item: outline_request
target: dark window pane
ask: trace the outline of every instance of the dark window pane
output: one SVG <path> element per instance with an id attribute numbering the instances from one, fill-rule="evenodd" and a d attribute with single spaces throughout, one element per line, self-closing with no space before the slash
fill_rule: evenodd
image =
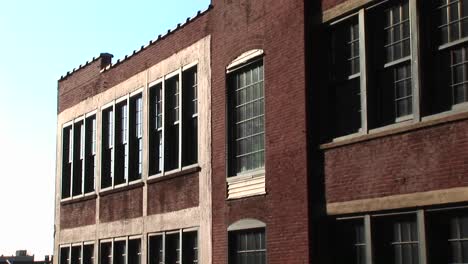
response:
<path id="1" fill-rule="evenodd" d="M 83 264 L 94 264 L 94 245 L 84 245 L 83 248 Z"/>
<path id="2" fill-rule="evenodd" d="M 264 229 L 253 229 L 255 230 L 238 231 L 234 232 L 230 232 L 229 237 L 229 263 L 240 264 L 240 263 L 265 264 L 265 256 L 266 248 L 262 245 L 264 245 Z"/>
<path id="3" fill-rule="evenodd" d="M 113 259 L 114 260 L 113 264 L 125 264 L 125 261 L 127 252 L 126 245 L 126 241 L 116 241 L 114 242 Z"/>
<path id="4" fill-rule="evenodd" d="M 70 264 L 70 248 L 68 247 L 62 247 L 64 248 L 60 248 L 60 264 Z"/>
<path id="5" fill-rule="evenodd" d="M 128 264 L 140 264 L 141 262 L 141 240 L 139 239 L 133 239 L 128 241 Z"/>
<path id="6" fill-rule="evenodd" d="M 72 246 L 71 257 L 71 264 L 81 264 L 81 246 L 74 246 L 73 248 Z"/>
<path id="7" fill-rule="evenodd" d="M 148 252 L 149 264 L 159 264 L 163 263 L 163 243 L 162 236 L 152 236 L 150 237 L 149 238 L 149 247 Z"/>
<path id="8" fill-rule="evenodd" d="M 100 253 L 99 251 L 100 257 L 100 264 L 112 264 L 112 245 L 109 241 L 108 243 L 102 243 L 100 246 Z"/>

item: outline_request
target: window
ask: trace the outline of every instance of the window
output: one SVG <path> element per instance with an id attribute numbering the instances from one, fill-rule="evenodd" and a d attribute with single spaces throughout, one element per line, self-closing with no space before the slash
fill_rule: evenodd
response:
<path id="1" fill-rule="evenodd" d="M 353 220 L 348 220 L 338 221 L 335 230 L 335 241 L 337 250 L 341 254 L 335 254 L 334 257 L 335 260 L 334 263 L 341 263 L 366 264 L 366 247 L 364 227 L 364 223 L 363 219 L 355 219 Z"/>
<path id="2" fill-rule="evenodd" d="M 415 264 L 419 263 L 419 249 L 418 232 L 415 214 L 405 215 L 391 217 L 383 217 L 375 220 L 373 231 L 375 240 L 374 243 L 375 252 L 374 256 L 377 262 L 384 262 L 389 259 L 390 263 L 401 264 Z"/>
<path id="3" fill-rule="evenodd" d="M 152 176 L 175 170 L 180 170 L 184 167 L 198 163 L 198 90 L 198 82 L 197 67 L 195 66 L 190 68 L 168 76 L 150 88 L 149 93 L 150 108 L 149 111 L 150 118 L 149 149 L 149 172 Z"/>
<path id="4" fill-rule="evenodd" d="M 468 263 L 468 213 L 466 209 L 462 210 L 437 211 L 428 215 L 428 231 L 428 239 L 429 237 L 428 246 L 429 258 L 435 262 L 433 263 Z"/>
<path id="5" fill-rule="evenodd" d="M 95 188 L 95 177 L 96 171 L 95 167 L 96 161 L 96 151 L 95 147 L 96 141 L 96 118 L 95 114 L 89 114 L 79 118 L 64 126 L 62 134 L 62 199 L 79 196 L 89 193 L 94 192 Z"/>
<path id="6" fill-rule="evenodd" d="M 83 244 L 68 246 L 60 246 L 60 264 L 94 264 L 94 245 L 91 243 L 81 243 Z"/>
<path id="7" fill-rule="evenodd" d="M 198 151 L 198 90 L 198 82 L 197 69 L 198 68 L 194 67 L 190 69 L 183 72 L 183 82 L 184 86 L 183 91 L 183 121 L 184 127 L 183 131 L 182 154 L 182 165 L 186 166 L 197 163 Z"/>
<path id="8" fill-rule="evenodd" d="M 128 262 L 126 263 L 136 264 L 140 264 L 141 262 L 141 239 L 132 239 L 128 241 Z"/>
<path id="9" fill-rule="evenodd" d="M 119 100 L 111 106 L 102 110 L 102 142 L 101 189 L 109 188 L 130 183 L 141 179 L 142 175 L 142 162 L 143 152 L 142 131 L 143 117 L 142 112 L 143 106 L 141 93 Z"/>
<path id="10" fill-rule="evenodd" d="M 81 253 L 82 248 L 81 245 L 79 246 L 72 246 L 71 251 L 71 264 L 80 264 L 82 259 L 81 257 L 82 251 Z"/>
<path id="11" fill-rule="evenodd" d="M 334 125 L 334 136 L 341 136 L 358 132 L 361 127 L 361 98 L 360 85 L 361 81 L 360 66 L 360 55 L 359 26 L 357 16 L 354 16 L 353 18 L 333 26 L 331 30 L 331 46 L 332 50 L 331 63 L 331 78 L 329 91 L 334 102 L 330 110 L 333 114 L 335 120 Z"/>
<path id="12" fill-rule="evenodd" d="M 129 138 L 128 142 L 130 151 L 128 160 L 130 167 L 128 168 L 129 172 L 129 181 L 131 182 L 142 178 L 143 164 L 143 102 L 141 94 L 130 98 L 130 112 L 129 121 L 130 127 L 129 134 Z"/>
<path id="13" fill-rule="evenodd" d="M 244 173 L 264 168 L 265 158 L 265 137 L 264 133 L 265 129 L 264 110 L 264 77 L 263 60 L 258 60 L 230 73 L 228 77 L 229 85 L 229 136 L 229 176 L 235 176 Z"/>
<path id="14" fill-rule="evenodd" d="M 137 264 L 141 263 L 141 238 L 119 238 L 110 240 L 102 241 L 100 244 L 100 264 L 127 264 L 125 263 Z"/>
<path id="15" fill-rule="evenodd" d="M 333 21 L 329 24 L 330 42 L 329 68 L 330 76 L 327 87 L 327 107 L 330 113 L 332 136 L 334 138 L 356 133 L 367 134 L 370 130 L 406 121 L 418 122 L 426 116 L 458 109 L 467 109 L 468 105 L 468 2 L 461 0 L 420 1 L 416 0 L 377 1 L 374 5 L 359 9 L 355 15 Z"/>
<path id="16" fill-rule="evenodd" d="M 412 119 L 413 108 L 412 105 L 412 96 L 413 92 L 411 66 L 411 47 L 410 30 L 409 5 L 407 0 L 404 0 L 381 5 L 370 12 L 369 16 L 369 20 L 374 22 L 369 28 L 371 36 L 375 36 L 370 41 L 370 46 L 369 56 L 372 61 L 371 65 L 378 66 L 373 67 L 374 71 L 368 70 L 371 75 L 368 89 L 370 101 L 369 110 L 372 111 L 370 118 L 371 127 L 377 127 L 386 125 L 405 120 Z"/>
<path id="17" fill-rule="evenodd" d="M 265 229 L 260 228 L 258 229 L 252 229 L 236 231 L 229 232 L 229 264 L 266 264 L 266 250 L 265 233 Z"/>
<path id="18" fill-rule="evenodd" d="M 436 7 L 439 13 L 440 21 L 438 28 L 440 31 L 440 38 L 439 49 L 441 53 L 441 57 L 448 57 L 444 66 L 445 69 L 444 74 L 450 73 L 450 77 L 447 78 L 452 96 L 452 105 L 463 103 L 468 101 L 468 70 L 467 65 L 468 61 L 467 57 L 468 45 L 467 41 L 468 33 L 468 4 L 466 1 L 454 0 L 441 0 Z"/>
<path id="19" fill-rule="evenodd" d="M 191 232 L 184 232 L 182 237 L 183 241 L 182 240 L 183 256 L 183 263 L 189 264 L 193 264 L 198 263 L 198 239 L 197 232 L 193 231 Z"/>
<path id="20" fill-rule="evenodd" d="M 70 247 L 61 247 L 60 250 L 60 264 L 68 264 L 72 263 L 70 261 L 71 256 L 70 255 Z"/>
<path id="21" fill-rule="evenodd" d="M 197 231 L 184 231 L 170 232 L 158 234 L 150 234 L 148 240 L 148 258 L 150 264 L 159 264 L 198 263 L 198 240 Z"/>
<path id="22" fill-rule="evenodd" d="M 99 263 L 102 264 L 113 264 L 112 249 L 112 242 L 102 242 L 100 245 L 100 249 L 99 253 L 100 255 L 100 259 Z"/>
<path id="23" fill-rule="evenodd" d="M 83 245 L 83 264 L 93 264 L 94 262 L 94 245 L 92 244 L 85 245 L 87 244 Z"/>

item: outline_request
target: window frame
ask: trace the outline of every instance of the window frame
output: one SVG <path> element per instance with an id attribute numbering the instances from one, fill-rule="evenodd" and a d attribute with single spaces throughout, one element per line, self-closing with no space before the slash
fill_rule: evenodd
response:
<path id="1" fill-rule="evenodd" d="M 159 153 L 160 159 L 159 172 L 154 173 L 153 174 L 149 168 L 147 180 L 155 179 L 187 170 L 199 167 L 198 145 L 197 148 L 197 158 L 195 163 L 183 166 L 183 142 L 184 126 L 186 125 L 183 119 L 184 113 L 184 85 L 183 76 L 184 72 L 189 71 L 194 68 L 196 68 L 197 78 L 197 95 L 200 87 L 199 78 L 199 61 L 195 61 L 166 74 L 148 84 L 148 113 L 152 112 L 153 103 L 151 93 L 157 89 L 161 89 L 160 98 L 161 96 L 161 127 L 156 129 L 161 132 L 161 143 L 160 147 L 163 153 Z M 167 81 L 170 81 L 177 76 L 178 86 L 178 121 L 174 122 L 174 124 L 178 125 L 178 160 L 176 168 L 167 170 L 166 165 L 166 159 L 168 158 L 166 150 L 166 144 L 168 139 L 167 134 L 168 125 L 167 122 L 167 89 L 166 85 Z M 153 133 L 154 128 L 149 126 L 148 124 L 149 130 L 148 142 L 155 139 Z M 150 154 L 151 148 L 150 143 L 147 143 L 149 150 L 147 154 L 148 162 L 152 162 Z M 146 121 L 149 125 L 155 117 L 150 114 L 149 114 Z M 197 105 L 199 110 L 199 104 L 200 98 L 197 96 Z M 198 129 L 197 130 L 197 140 L 199 140 Z M 199 117 L 198 111 L 195 117 Z"/>
<path id="2" fill-rule="evenodd" d="M 370 73 L 368 69 L 370 63 L 367 58 L 371 51 L 367 49 L 368 41 L 366 37 L 370 34 L 366 32 L 368 28 L 367 13 L 373 9 L 390 1 L 383 0 L 376 3 L 360 6 L 348 13 L 341 11 L 338 15 L 327 17 L 327 21 L 322 24 L 328 29 L 339 23 L 347 21 L 357 15 L 359 27 L 359 39 L 361 86 L 361 129 L 355 133 L 347 134 L 340 136 L 333 136 L 330 142 L 335 142 L 346 141 L 353 138 L 378 133 L 382 131 L 400 127 L 410 124 L 422 122 L 420 102 L 420 88 L 421 84 L 420 75 L 420 52 L 419 48 L 420 44 L 419 21 L 418 17 L 420 10 L 418 0 L 408 0 L 409 10 L 410 30 L 410 57 L 412 89 L 412 116 L 405 116 L 395 119 L 393 123 L 381 126 L 374 127 L 370 127 L 369 122 L 368 88 L 370 87 L 369 75 Z M 401 63 L 398 59 L 397 61 L 386 64 L 387 68 L 395 63 Z M 403 57 L 403 61 L 409 59 Z"/>
<path id="3" fill-rule="evenodd" d="M 79 264 L 83 264 L 84 260 L 84 247 L 92 245 L 93 247 L 93 251 L 92 260 L 94 264 L 98 264 L 96 262 L 95 253 L 96 255 L 96 250 L 95 243 L 92 241 L 86 241 L 82 242 L 65 244 L 63 244 L 59 245 L 59 250 L 58 264 L 62 264 L 61 261 L 61 255 L 62 249 L 68 249 L 68 253 L 67 264 L 71 264 L 72 262 L 72 249 L 75 247 L 80 247 L 80 255 L 79 259 L 80 259 Z"/>
<path id="4" fill-rule="evenodd" d="M 130 181 L 130 149 L 131 147 L 129 142 L 130 129 L 134 129 L 130 127 L 130 116 L 133 112 L 130 107 L 132 98 L 141 97 L 142 101 L 142 110 L 144 113 L 144 103 L 143 99 L 144 95 L 144 88 L 142 87 L 134 91 L 116 99 L 100 107 L 100 112 L 102 117 L 100 123 L 101 139 L 99 143 L 100 147 L 100 183 L 99 181 L 100 192 L 105 192 L 111 190 L 118 189 L 143 182 L 144 175 L 143 170 L 140 178 Z M 116 141 L 117 129 L 121 129 L 116 127 L 117 122 L 116 119 L 119 105 L 125 103 L 126 108 L 125 141 L 127 153 L 123 156 L 128 167 L 124 167 L 123 175 L 125 182 L 115 185 L 116 170 L 115 164 L 116 156 Z M 104 132 L 105 127 L 108 131 L 112 130 L 112 142 L 107 142 L 112 144 L 110 165 L 111 181 L 110 186 L 104 187 L 102 186 L 104 159 L 104 143 L 103 138 L 110 136 Z M 106 111 L 112 111 L 112 128 L 103 125 L 104 118 L 103 116 Z M 143 121 L 142 126 L 145 124 L 144 116 L 142 116 Z M 144 140 L 143 142 L 143 150 L 144 148 Z M 141 157 L 144 157 L 143 153 Z M 144 137 L 142 133 L 142 138 Z"/>
<path id="5" fill-rule="evenodd" d="M 98 177 L 96 163 L 93 171 L 94 187 L 92 191 L 86 192 L 86 167 L 87 163 L 86 160 L 87 156 L 86 149 L 87 140 L 90 140 L 91 145 L 93 142 L 93 135 L 97 142 L 97 130 L 91 132 L 91 139 L 86 138 L 86 133 L 87 129 L 86 125 L 88 118 L 94 117 L 96 124 L 96 128 L 97 128 L 98 116 L 98 110 L 96 109 L 85 114 L 76 117 L 69 121 L 61 125 L 61 157 L 60 188 L 61 202 L 75 200 L 90 196 L 95 195 L 97 191 L 96 189 Z M 73 195 L 74 168 L 75 156 L 75 142 L 74 138 L 75 128 L 75 124 L 81 122 L 82 122 L 82 127 L 80 133 L 80 153 L 78 159 L 81 159 L 81 194 Z M 64 146 L 65 142 L 64 131 L 66 129 L 70 129 L 68 141 L 69 146 L 68 153 L 68 162 L 70 165 L 70 189 L 69 196 L 63 199 L 63 187 L 64 177 L 63 173 L 64 155 Z M 93 152 L 91 148 L 90 155 L 95 157 L 95 164 L 97 161 L 97 152 Z"/>
<path id="6" fill-rule="evenodd" d="M 230 64 L 226 70 L 226 97 L 227 105 L 226 103 L 227 122 L 226 126 L 227 134 L 226 140 L 227 152 L 227 182 L 233 182 L 244 179 L 252 179 L 258 177 L 264 177 L 266 172 L 266 155 L 267 151 L 266 140 L 266 123 L 267 115 L 265 106 L 266 102 L 265 85 L 266 81 L 265 74 L 265 58 L 263 50 L 257 50 L 254 52 L 247 52 L 240 56 L 249 56 L 248 58 L 244 59 L 240 57 Z M 263 97 L 261 98 L 263 101 L 263 151 L 263 166 L 241 172 L 234 172 L 233 167 L 236 159 L 233 158 L 234 151 L 232 146 L 234 138 L 233 131 L 236 127 L 233 123 L 234 108 L 236 108 L 233 97 L 235 97 L 234 91 L 232 91 L 233 87 L 231 87 L 230 80 L 240 71 L 247 69 L 254 69 L 251 67 L 257 64 L 263 71 L 263 78 L 262 83 Z M 256 136 L 253 134 L 248 136 L 251 137 Z M 257 119 L 259 116 L 255 116 Z"/>
<path id="7" fill-rule="evenodd" d="M 150 258 L 152 253 L 150 250 L 150 242 L 152 237 L 161 237 L 161 242 L 162 258 L 161 263 L 165 263 L 167 254 L 166 239 L 166 235 L 171 235 L 178 234 L 179 244 L 179 252 L 178 250 L 179 258 L 179 263 L 183 263 L 184 250 L 183 243 L 184 233 L 196 232 L 197 238 L 197 262 L 201 261 L 200 260 L 200 233 L 198 227 L 194 227 L 190 228 L 185 228 L 173 230 L 156 232 L 149 232 L 147 235 L 147 244 L 146 246 L 147 250 L 146 263 L 150 263 Z"/>
<path id="8" fill-rule="evenodd" d="M 113 264 L 115 261 L 116 256 L 115 253 L 115 243 L 118 242 L 125 242 L 125 252 L 121 255 L 126 257 L 124 263 L 128 263 L 129 250 L 128 246 L 130 240 L 139 240 L 140 242 L 140 250 L 139 254 L 140 258 L 140 263 L 144 263 L 142 258 L 143 254 L 142 250 L 143 248 L 142 246 L 144 241 L 143 240 L 143 236 L 141 235 L 132 235 L 130 236 L 124 236 L 99 240 L 98 245 L 99 245 L 98 252 L 98 264 L 101 264 L 101 254 L 102 254 L 101 250 L 102 244 L 106 244 L 110 243 L 111 245 L 111 255 L 112 261 L 108 264 Z"/>
<path id="9" fill-rule="evenodd" d="M 230 264 L 236 264 L 235 259 L 236 261 L 236 257 L 240 253 L 251 253 L 264 252 L 264 264 L 268 263 L 268 257 L 267 234 L 267 229 L 265 224 L 264 226 L 243 228 L 233 229 L 228 232 L 228 244 L 227 242 L 228 262 Z M 255 237 L 256 236 L 263 232 L 264 244 L 264 249 L 246 249 L 242 251 L 237 248 L 237 245 L 232 245 L 231 241 L 235 239 L 237 240 L 241 234 L 248 232 L 254 232 Z"/>

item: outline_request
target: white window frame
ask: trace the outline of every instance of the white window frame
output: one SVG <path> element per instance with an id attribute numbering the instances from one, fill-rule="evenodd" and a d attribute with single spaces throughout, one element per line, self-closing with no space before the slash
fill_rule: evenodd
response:
<path id="1" fill-rule="evenodd" d="M 130 120 L 130 115 L 131 111 L 130 106 L 130 100 L 134 97 L 139 95 L 142 99 L 142 114 L 143 116 L 144 107 L 143 94 L 144 88 L 140 88 L 132 92 L 114 100 L 108 103 L 101 107 L 101 116 L 104 111 L 111 110 L 112 112 L 112 128 L 107 128 L 112 130 L 112 142 L 108 142 L 112 145 L 111 156 L 113 156 L 113 160 L 110 165 L 111 165 L 111 179 L 112 177 L 111 186 L 103 188 L 101 183 L 100 188 L 101 186 L 100 192 L 104 192 L 109 190 L 118 189 L 126 186 L 133 185 L 139 183 L 143 181 L 143 172 L 140 178 L 132 181 L 129 180 L 129 162 L 129 158 L 130 148 L 129 144 Z M 124 176 L 125 182 L 117 185 L 115 185 L 115 157 L 116 127 L 116 114 L 117 106 L 121 103 L 125 103 L 126 107 L 126 131 L 124 142 L 127 146 L 124 154 L 127 167 L 124 166 Z M 102 161 L 104 159 L 102 159 L 104 152 L 103 148 L 101 147 L 101 152 L 100 156 Z M 101 161 L 101 173 L 100 178 L 102 183 L 102 163 Z M 106 135 L 105 134 L 101 125 L 102 136 Z M 142 115 L 142 122 L 142 126 L 144 124 L 144 120 Z M 102 141 L 98 144 L 102 145 Z"/>
<path id="2" fill-rule="evenodd" d="M 58 264 L 60 264 L 61 258 L 61 250 L 66 247 L 69 251 L 67 264 L 71 264 L 72 260 L 72 248 L 75 247 L 80 247 L 80 264 L 83 264 L 84 252 L 84 246 L 87 246 L 92 245 L 93 247 L 93 254 L 92 258 L 94 264 L 98 264 L 96 262 L 95 254 L 96 250 L 95 243 L 92 241 L 83 241 L 85 242 L 71 243 L 67 244 L 63 244 L 59 246 L 59 253 Z"/>
<path id="3" fill-rule="evenodd" d="M 399 118 L 395 118 L 395 122 L 391 124 L 376 128 L 370 129 L 368 123 L 368 95 L 367 88 L 369 85 L 368 76 L 369 72 L 368 70 L 367 55 L 368 51 L 366 37 L 367 39 L 366 28 L 367 24 L 366 13 L 376 7 L 388 1 L 382 1 L 374 5 L 366 7 L 362 7 L 350 15 L 335 20 L 328 23 L 328 27 L 346 20 L 356 15 L 358 16 L 359 32 L 360 69 L 361 77 L 360 83 L 361 91 L 361 128 L 358 132 L 338 137 L 332 139 L 333 142 L 337 142 L 360 136 L 378 133 L 384 130 L 395 128 L 404 125 L 417 123 L 422 121 L 420 110 L 420 88 L 421 84 L 420 75 L 420 50 L 419 21 L 418 17 L 419 15 L 418 0 L 408 0 L 409 8 L 410 32 L 410 49 L 412 89 L 412 115 L 404 116 Z M 398 60 L 397 61 L 385 64 L 386 68 L 402 61 Z M 400 60 L 409 60 L 406 57 Z"/>
<path id="4" fill-rule="evenodd" d="M 179 252 L 178 250 L 179 258 L 179 263 L 183 263 L 183 234 L 185 233 L 192 232 L 196 232 L 197 234 L 197 251 L 198 255 L 197 258 L 199 262 L 200 256 L 199 249 L 200 241 L 199 228 L 197 227 L 192 227 L 190 228 L 185 228 L 174 230 L 168 231 L 164 231 L 148 233 L 147 238 L 147 247 L 148 251 L 147 258 L 147 263 L 151 262 L 150 261 L 150 256 L 151 252 L 149 251 L 150 245 L 150 238 L 160 236 L 162 240 L 162 262 L 160 263 L 165 263 L 166 257 L 166 236 L 168 235 L 179 234 Z"/>
<path id="5" fill-rule="evenodd" d="M 66 201 L 78 199 L 96 194 L 96 169 L 94 169 L 94 190 L 90 192 L 85 192 L 85 178 L 86 160 L 85 156 L 86 142 L 87 139 L 85 135 L 86 133 L 86 119 L 93 116 L 97 126 L 97 109 L 82 115 L 78 116 L 67 122 L 63 124 L 61 129 L 62 137 L 62 159 L 61 168 L 63 165 L 63 159 L 64 155 L 63 150 L 63 144 L 65 139 L 63 133 L 64 129 L 71 127 L 68 141 L 69 141 L 69 162 L 71 167 L 70 178 L 70 197 L 65 198 L 61 198 L 61 201 Z M 74 167 L 74 154 L 75 148 L 74 143 L 74 136 L 75 124 L 82 121 L 81 136 L 80 157 L 78 158 L 82 160 L 82 168 L 81 183 L 82 193 L 78 195 L 73 195 L 73 191 Z M 90 139 L 92 144 L 93 139 L 93 135 L 97 140 L 97 129 Z M 61 175 L 61 183 L 63 182 L 63 168 L 62 167 Z M 96 157 L 96 152 L 95 154 L 91 149 L 91 154 Z M 63 184 L 61 185 L 61 194 L 63 190 Z M 95 165 L 96 167 L 97 158 L 96 158 Z"/>
<path id="6" fill-rule="evenodd" d="M 160 153 L 161 157 L 160 172 L 152 175 L 148 175 L 148 180 L 154 179 L 180 172 L 186 170 L 198 167 L 199 166 L 198 162 L 187 166 L 182 166 L 182 160 L 183 156 L 182 151 L 182 145 L 184 124 L 183 119 L 184 108 L 183 103 L 183 74 L 185 71 L 197 66 L 198 67 L 198 60 L 181 67 L 176 70 L 164 75 L 156 80 L 149 83 L 148 90 L 155 89 L 159 84 L 161 87 L 161 93 L 162 103 L 161 107 L 162 113 L 162 123 L 158 131 L 162 131 L 162 144 L 161 146 L 162 150 Z M 166 137 L 166 130 L 167 126 L 166 121 L 166 81 L 178 76 L 178 86 L 179 91 L 178 96 L 178 111 L 179 119 L 173 124 L 177 124 L 179 133 L 178 142 L 178 165 L 175 169 L 167 171 L 165 167 L 166 155 L 165 149 Z M 155 118 L 153 115 L 148 118 Z M 153 102 L 149 102 L 150 106 Z M 198 68 L 197 69 L 197 76 L 198 74 Z M 197 83 L 197 89 L 199 84 Z"/>

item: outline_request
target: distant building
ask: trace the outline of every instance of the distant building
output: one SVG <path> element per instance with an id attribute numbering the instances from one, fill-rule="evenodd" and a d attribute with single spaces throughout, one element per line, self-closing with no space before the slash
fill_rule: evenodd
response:
<path id="1" fill-rule="evenodd" d="M 53 258 L 46 255 L 44 260 L 40 261 L 36 261 L 34 260 L 35 256 L 33 255 L 27 255 L 27 251 L 25 250 L 17 250 L 15 256 L 5 256 L 1 255 L 0 258 L 0 264 L 51 264 L 53 260 Z"/>

